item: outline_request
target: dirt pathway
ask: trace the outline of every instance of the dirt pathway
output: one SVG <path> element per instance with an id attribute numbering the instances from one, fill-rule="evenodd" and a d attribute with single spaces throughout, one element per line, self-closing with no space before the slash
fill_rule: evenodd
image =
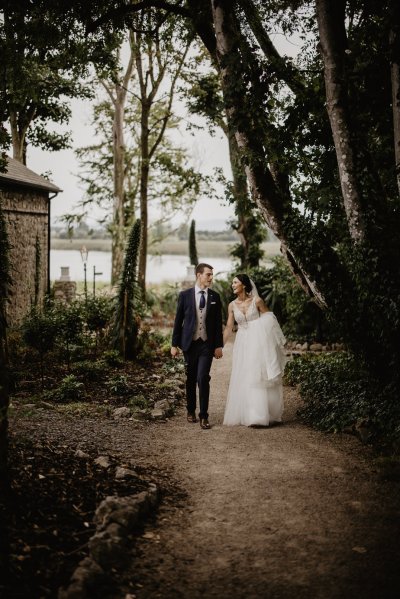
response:
<path id="1" fill-rule="evenodd" d="M 394 486 L 379 479 L 367 450 L 354 438 L 326 436 L 296 422 L 296 396 L 286 389 L 285 425 L 266 429 L 221 426 L 229 377 L 231 346 L 227 346 L 223 360 L 214 361 L 212 376 L 211 431 L 202 431 L 198 425 L 186 423 L 185 410 L 167 423 L 148 429 L 142 456 L 157 451 L 156 464 L 170 469 L 189 496 L 179 506 L 162 506 L 156 527 L 150 527 L 138 543 L 136 567 L 134 592 L 138 599 L 158 597 L 193 599 L 203 597 L 212 599 L 267 598 L 327 598 L 367 597 L 382 598 L 399 597 L 399 499 Z"/>
<path id="2" fill-rule="evenodd" d="M 251 599 L 256 598 L 281 599 L 394 599 L 400 597 L 399 515 L 400 500 L 399 483 L 383 480 L 370 452 L 353 437 L 325 435 L 301 425 L 295 415 L 299 400 L 293 390 L 285 389 L 284 425 L 262 429 L 221 426 L 229 377 L 232 345 L 227 345 L 223 360 L 213 362 L 210 412 L 211 431 L 202 431 L 198 424 L 187 424 L 183 406 L 170 421 L 147 424 L 98 419 L 83 419 L 75 422 L 73 427 L 64 419 L 44 414 L 40 424 L 40 434 L 55 438 L 58 443 L 87 450 L 101 443 L 102 451 L 112 453 L 137 464 L 158 469 L 177 482 L 184 493 L 165 500 L 161 505 L 155 521 L 148 524 L 135 546 L 135 558 L 126 579 L 120 581 L 126 592 L 138 599 L 162 598 L 167 599 Z M 114 598 L 124 599 L 125 593 Z"/>

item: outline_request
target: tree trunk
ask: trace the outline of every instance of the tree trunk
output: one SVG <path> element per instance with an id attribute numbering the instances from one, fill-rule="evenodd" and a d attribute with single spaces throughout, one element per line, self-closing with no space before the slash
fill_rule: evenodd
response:
<path id="1" fill-rule="evenodd" d="M 240 268 L 245 270 L 249 265 L 249 255 L 250 243 L 248 227 L 248 204 L 249 202 L 246 176 L 241 163 L 239 149 L 234 134 L 228 131 L 227 135 L 229 144 L 229 151 L 232 174 L 233 182 L 233 193 L 235 204 L 235 210 L 238 221 L 237 231 L 243 251 Z"/>
<path id="2" fill-rule="evenodd" d="M 143 294 L 145 296 L 146 284 L 147 245 L 148 246 L 147 232 L 148 228 L 148 185 L 150 165 L 149 146 L 149 125 L 150 103 L 142 100 L 141 125 L 141 133 L 140 137 L 141 149 L 140 182 L 140 208 L 141 230 L 141 240 L 139 253 L 138 270 L 138 281 Z"/>
<path id="3" fill-rule="evenodd" d="M 400 193 L 400 36 L 399 31 L 400 7 L 397 0 L 393 4 L 391 14 L 394 26 L 391 30 L 389 36 L 389 42 L 391 54 L 391 76 L 392 98 L 393 124 L 394 136 L 395 163 L 398 188 Z"/>
<path id="4" fill-rule="evenodd" d="M 164 136 L 167 126 L 172 115 L 171 110 L 177 81 L 182 69 L 191 42 L 188 41 L 178 61 L 174 72 L 169 72 L 171 79 L 166 92 L 167 102 L 163 117 L 157 120 L 160 124 L 157 129 L 153 126 L 150 133 L 150 119 L 152 108 L 161 85 L 168 71 L 170 57 L 161 50 L 158 37 L 158 31 L 154 33 L 154 40 L 150 43 L 142 37 L 144 12 L 142 12 L 137 23 L 137 28 L 131 39 L 131 43 L 134 53 L 140 89 L 141 115 L 141 122 L 140 145 L 141 150 L 140 167 L 140 203 L 141 237 L 138 265 L 138 281 L 144 297 L 146 292 L 146 270 L 148 239 L 148 187 L 151 161 Z M 143 56 L 147 56 L 147 66 L 143 60 Z"/>
<path id="5" fill-rule="evenodd" d="M 10 123 L 12 144 L 13 154 L 13 158 L 22 164 L 26 164 L 25 134 L 20 132 L 18 125 L 18 119 L 16 113 L 11 112 L 10 117 Z"/>
<path id="6" fill-rule="evenodd" d="M 327 103 L 327 109 L 332 131 L 336 153 L 344 206 L 350 235 L 354 242 L 358 243 L 365 240 L 365 229 L 359 184 L 356 172 L 355 155 L 348 112 L 347 86 L 345 68 L 346 33 L 344 24 L 346 0 L 316 0 L 316 7 L 321 49 L 324 65 L 324 73 Z"/>
<path id="7" fill-rule="evenodd" d="M 125 188 L 125 149 L 124 130 L 125 110 L 128 86 L 132 75 L 134 60 L 134 55 L 131 47 L 130 58 L 121 84 L 115 84 L 115 92 L 107 81 L 101 80 L 102 84 L 109 96 L 114 108 L 113 125 L 113 195 L 114 199 L 113 208 L 112 235 L 112 263 L 111 282 L 113 286 L 118 282 L 122 269 L 124 257 L 126 230 L 125 213 L 126 209 L 125 202 L 126 197 Z"/>
<path id="8" fill-rule="evenodd" d="M 240 34 L 236 26 L 231 2 L 227 0 L 212 0 L 214 24 L 217 43 L 217 52 L 221 70 L 221 84 L 224 97 L 228 121 L 240 121 L 240 130 L 237 124 L 234 128 L 236 140 L 240 151 L 247 156 L 252 156 L 252 160 L 246 160 L 245 169 L 253 199 L 259 208 L 262 216 L 270 228 L 282 244 L 282 249 L 290 258 L 289 262 L 303 288 L 308 295 L 312 296 L 321 307 L 326 307 L 326 300 L 317 283 L 320 274 L 323 270 L 320 264 L 303 262 L 301 267 L 286 233 L 287 223 L 292 222 L 292 229 L 294 222 L 299 219 L 290 205 L 290 199 L 277 186 L 266 162 L 264 149 L 260 137 L 260 131 L 254 127 L 251 117 L 246 107 L 246 98 L 238 98 L 233 89 L 244 67 L 239 52 L 238 45 Z M 331 248 L 327 245 L 318 252 L 322 260 L 326 259 L 325 251 L 329 256 L 334 266 L 338 262 Z"/>
<path id="9" fill-rule="evenodd" d="M 283 80 L 293 92 L 295 94 L 304 93 L 306 89 L 305 83 L 301 74 L 295 66 L 289 61 L 281 56 L 275 47 L 268 34 L 264 26 L 258 10 L 253 1 L 254 0 L 239 0 L 239 3 L 245 15 L 249 25 L 261 49 L 279 78 Z"/>
<path id="10" fill-rule="evenodd" d="M 119 278 L 122 268 L 124 255 L 125 233 L 124 202 L 125 195 L 124 190 L 124 178 L 125 148 L 123 127 L 124 119 L 125 93 L 121 94 L 120 90 L 117 87 L 116 91 L 114 117 L 113 126 L 113 158 L 114 198 L 113 215 L 112 238 L 112 268 L 111 281 L 112 285 L 116 284 Z"/>

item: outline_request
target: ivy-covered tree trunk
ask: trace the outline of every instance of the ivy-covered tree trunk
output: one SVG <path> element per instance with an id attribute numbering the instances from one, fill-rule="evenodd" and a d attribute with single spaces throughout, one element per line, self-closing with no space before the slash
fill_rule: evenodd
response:
<path id="1" fill-rule="evenodd" d="M 240 259 L 240 270 L 246 270 L 249 268 L 259 266 L 259 262 L 263 255 L 261 244 L 265 237 L 260 220 L 254 215 L 249 194 L 246 176 L 241 162 L 239 150 L 234 134 L 228 133 L 229 151 L 233 182 L 232 190 L 235 206 L 235 212 L 237 219 L 237 223 L 232 226 L 238 233 L 240 242 L 231 252 L 232 256 Z"/>
<path id="2" fill-rule="evenodd" d="M 287 256 L 294 274 L 306 293 L 314 298 L 321 307 L 326 307 L 325 290 L 320 277 L 326 272 L 324 264 L 329 263 L 334 272 L 339 266 L 337 257 L 327 241 L 322 238 L 314 239 L 311 231 L 304 231 L 309 227 L 291 205 L 291 198 L 278 187 L 268 166 L 263 143 L 261 124 L 255 122 L 252 118 L 252 109 L 246 98 L 246 89 L 238 90 L 238 85 L 248 77 L 245 64 L 239 52 L 240 44 L 244 42 L 235 21 L 234 8 L 229 0 L 212 0 L 218 59 L 220 64 L 221 80 L 227 115 L 241 153 L 245 159 L 245 169 L 252 196 L 268 226 L 280 241 L 283 253 Z M 298 234 L 294 233 L 299 226 L 309 239 L 311 244 L 315 243 L 315 252 L 309 252 L 307 260 Z"/>
<path id="3" fill-rule="evenodd" d="M 112 328 L 112 339 L 114 347 L 118 350 L 125 359 L 130 359 L 134 358 L 136 349 L 136 342 L 139 329 L 139 323 L 136 311 L 137 304 L 140 300 L 138 290 L 137 269 L 140 239 L 141 224 L 139 218 L 132 227 L 129 236 L 125 255 L 123 268 L 116 300 L 115 310 Z"/>
<path id="4" fill-rule="evenodd" d="M 122 94 L 120 90 L 116 90 L 116 98 L 113 129 L 113 139 L 114 181 L 114 201 L 112 231 L 112 264 L 111 283 L 114 285 L 117 281 L 122 269 L 125 237 L 124 196 L 124 172 L 125 150 L 123 126 L 124 126 L 124 104 L 126 93 Z"/>

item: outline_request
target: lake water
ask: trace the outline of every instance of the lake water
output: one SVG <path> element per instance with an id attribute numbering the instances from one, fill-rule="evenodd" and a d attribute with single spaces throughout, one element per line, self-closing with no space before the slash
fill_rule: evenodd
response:
<path id="1" fill-rule="evenodd" d="M 186 278 L 188 261 L 188 257 L 183 255 L 169 255 L 157 256 L 153 255 L 148 257 L 146 278 L 148 283 L 154 283 L 180 281 Z M 51 250 L 50 255 L 50 279 L 53 281 L 59 279 L 61 274 L 61 267 L 69 267 L 71 280 L 76 281 L 84 281 L 84 269 L 79 250 Z M 110 282 L 111 278 L 111 252 L 97 251 L 90 251 L 88 255 L 87 268 L 87 279 L 89 283 L 93 281 L 93 269 L 95 266 L 97 272 L 103 273 L 96 276 L 96 281 Z M 205 260 L 214 266 L 214 274 L 229 272 L 232 267 L 232 263 L 230 259 L 224 258 L 208 258 Z"/>

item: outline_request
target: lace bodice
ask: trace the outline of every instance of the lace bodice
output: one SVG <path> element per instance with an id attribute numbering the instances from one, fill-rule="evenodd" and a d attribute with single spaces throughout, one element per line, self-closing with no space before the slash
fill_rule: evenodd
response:
<path id="1" fill-rule="evenodd" d="M 254 297 L 247 308 L 245 315 L 243 312 L 237 305 L 235 300 L 232 302 L 233 306 L 233 311 L 235 319 L 239 327 L 243 326 L 247 326 L 248 322 L 255 320 L 259 318 L 259 314 Z"/>

